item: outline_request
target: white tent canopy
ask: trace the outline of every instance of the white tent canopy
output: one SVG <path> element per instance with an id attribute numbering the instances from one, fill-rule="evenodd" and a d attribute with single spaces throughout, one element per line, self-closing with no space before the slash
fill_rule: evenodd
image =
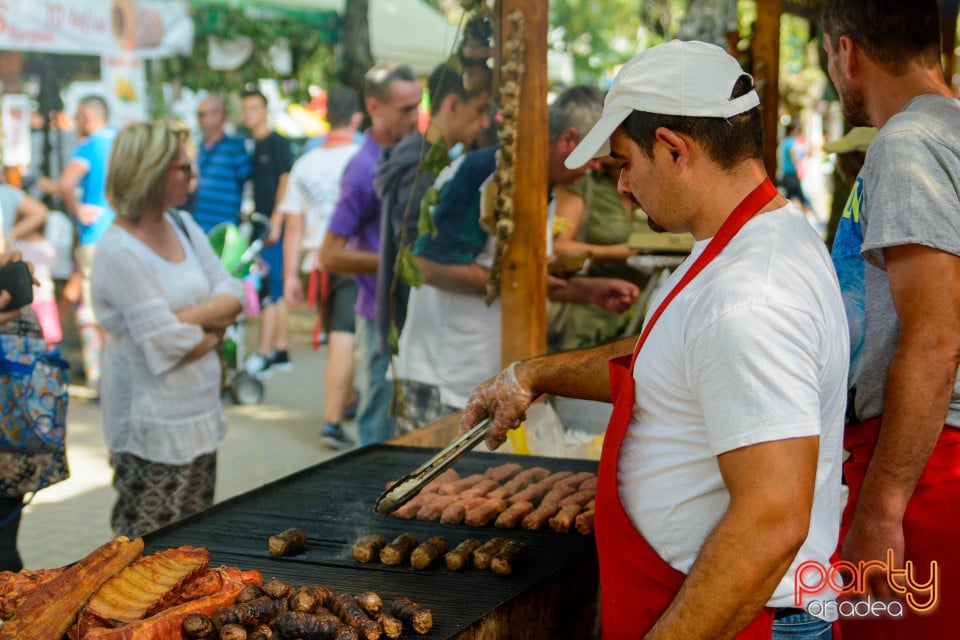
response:
<path id="1" fill-rule="evenodd" d="M 426 75 L 449 56 L 457 42 L 458 25 L 450 23 L 437 11 L 420 0 L 369 0 L 369 23 L 371 50 L 375 62 L 394 61 L 410 64 L 417 73 Z M 255 0 L 259 5 L 304 10 L 334 10 L 342 13 L 346 4 L 352 0 Z M 569 54 L 550 50 L 548 54 L 548 73 L 552 79 L 568 83 L 573 81 L 572 61 Z"/>
<path id="2" fill-rule="evenodd" d="M 457 41 L 457 25 L 448 22 L 440 13 L 419 0 L 370 0 L 368 17 L 369 23 L 371 52 L 376 62 L 391 60 L 409 64 L 419 73 L 428 74 L 450 54 Z M 255 0 L 256 5 L 303 10 L 334 10 L 343 13 L 345 5 L 352 0 Z"/>

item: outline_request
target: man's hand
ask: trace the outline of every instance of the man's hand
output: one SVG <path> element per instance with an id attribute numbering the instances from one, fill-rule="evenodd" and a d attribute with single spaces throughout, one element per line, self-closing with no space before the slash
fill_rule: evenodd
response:
<path id="1" fill-rule="evenodd" d="M 488 380 L 475 389 L 469 398 L 460 421 L 460 431 L 465 432 L 487 417 L 492 417 L 492 425 L 486 440 L 487 446 L 492 450 L 498 448 L 506 439 L 507 430 L 516 428 L 525 418 L 525 412 L 536 395 L 519 383 L 515 371 L 518 363 L 514 362 L 496 376 Z"/>
<path id="2" fill-rule="evenodd" d="M 590 302 L 596 306 L 611 313 L 624 313 L 639 297 L 639 289 L 636 285 L 624 280 L 609 278 L 587 278 L 594 281 L 589 296 Z"/>
<path id="3" fill-rule="evenodd" d="M 859 566 L 858 562 L 876 560 L 886 563 L 888 549 L 893 549 L 893 556 L 898 568 L 902 568 L 904 557 L 904 538 L 902 521 L 894 523 L 886 523 L 874 518 L 860 518 L 858 513 L 845 539 L 841 553 L 841 559 Z M 876 600 L 890 601 L 896 598 L 887 581 L 887 572 L 867 571 L 863 594 L 856 594 L 860 597 L 870 597 Z"/>
<path id="4" fill-rule="evenodd" d="M 77 220 L 81 223 L 88 226 L 94 224 L 97 219 L 106 211 L 101 207 L 93 204 L 85 203 L 77 205 Z"/>
<path id="5" fill-rule="evenodd" d="M 280 241 L 283 227 L 283 215 L 271 215 L 270 222 L 270 230 L 266 240 L 265 241 L 265 246 L 271 246 Z"/>
<path id="6" fill-rule="evenodd" d="M 302 303 L 304 296 L 302 283 L 299 277 L 295 276 L 289 276 L 284 278 L 284 298 L 287 302 L 289 304 L 295 307 L 300 305 Z"/>

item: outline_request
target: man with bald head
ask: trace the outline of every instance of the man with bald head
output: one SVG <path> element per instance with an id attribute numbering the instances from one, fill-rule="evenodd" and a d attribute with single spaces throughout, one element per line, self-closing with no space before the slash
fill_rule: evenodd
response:
<path id="1" fill-rule="evenodd" d="M 240 210 L 244 183 L 250 177 L 252 169 L 251 159 L 240 137 L 228 135 L 224 132 L 225 106 L 222 96 L 210 94 L 199 103 L 197 114 L 202 140 L 198 161 L 199 178 L 193 214 L 195 220 L 205 232 L 221 222 L 236 222 Z"/>

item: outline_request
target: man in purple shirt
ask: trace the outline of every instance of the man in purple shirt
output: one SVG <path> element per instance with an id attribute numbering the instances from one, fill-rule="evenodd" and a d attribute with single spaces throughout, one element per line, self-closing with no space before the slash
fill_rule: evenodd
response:
<path id="1" fill-rule="evenodd" d="M 382 149 L 394 145 L 417 127 L 422 89 L 418 78 L 409 66 L 392 63 L 381 63 L 370 69 L 365 76 L 365 106 L 372 124 L 366 132 L 360 149 L 347 165 L 342 178 L 340 198 L 332 217 L 320 251 L 320 261 L 325 271 L 354 274 L 359 290 L 357 302 L 356 345 L 359 365 L 361 402 L 358 417 L 358 429 L 361 446 L 393 438 L 396 430 L 395 420 L 389 413 L 393 398 L 392 382 L 386 379 L 390 356 L 380 353 L 376 346 L 375 314 L 376 278 L 380 240 L 381 205 L 373 188 L 376 166 Z M 323 436 L 325 442 L 333 446 L 347 447 L 353 444 L 346 434 L 332 426 L 325 426 Z"/>

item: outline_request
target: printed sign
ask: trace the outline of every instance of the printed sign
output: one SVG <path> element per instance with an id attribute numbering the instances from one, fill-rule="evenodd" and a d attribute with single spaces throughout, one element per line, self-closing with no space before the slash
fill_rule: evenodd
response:
<path id="1" fill-rule="evenodd" d="M 5 94 L 2 98 L 2 114 L 0 118 L 2 122 L 2 153 L 4 166 L 26 166 L 30 164 L 31 156 L 30 130 L 29 123 L 30 107 L 28 97 L 22 94 Z"/>
<path id="2" fill-rule="evenodd" d="M 186 0 L 0 0 L 0 50 L 37 51 L 91 55 L 105 55 L 134 52 L 141 57 L 160 57 L 189 54 L 192 48 L 194 28 Z"/>

